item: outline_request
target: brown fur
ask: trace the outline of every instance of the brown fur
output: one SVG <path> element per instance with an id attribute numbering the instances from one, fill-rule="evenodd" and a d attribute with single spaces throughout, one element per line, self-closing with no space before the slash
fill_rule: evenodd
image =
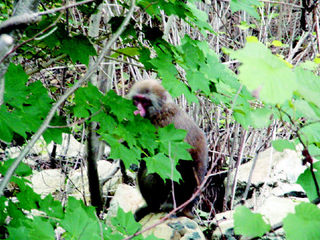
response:
<path id="1" fill-rule="evenodd" d="M 140 103 L 144 104 L 145 116 L 157 127 L 163 127 L 173 123 L 177 129 L 187 129 L 187 135 L 185 141 L 194 147 L 189 150 L 192 157 L 193 161 L 180 160 L 177 168 L 182 177 L 183 181 L 179 183 L 175 183 L 174 189 L 175 193 L 175 199 L 178 206 L 190 198 L 197 188 L 198 184 L 202 181 L 207 170 L 208 155 L 207 154 L 207 142 L 204 134 L 191 118 L 174 103 L 170 95 L 157 80 L 145 80 L 136 83 L 131 89 L 130 93 L 128 94 L 129 98 L 133 99 L 136 106 Z M 147 175 L 146 167 L 143 161 L 138 172 L 138 184 L 142 195 L 147 203 L 147 207 L 137 211 L 136 216 L 138 220 L 150 212 L 155 212 L 172 209 L 172 188 L 171 181 L 163 181 L 158 174 L 151 174 Z M 191 218 L 191 210 L 195 200 L 185 208 L 183 213 Z"/>

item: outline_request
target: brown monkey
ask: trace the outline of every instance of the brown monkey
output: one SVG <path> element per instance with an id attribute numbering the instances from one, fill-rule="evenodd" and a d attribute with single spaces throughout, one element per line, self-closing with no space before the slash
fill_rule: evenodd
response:
<path id="1" fill-rule="evenodd" d="M 176 168 L 181 174 L 183 181 L 174 184 L 174 194 L 177 205 L 181 204 L 190 198 L 197 188 L 198 184 L 202 182 L 206 173 L 208 160 L 207 147 L 206 139 L 204 134 L 191 118 L 174 103 L 170 95 L 157 80 L 143 80 L 134 84 L 127 97 L 131 98 L 138 109 L 134 114 L 139 114 L 143 117 L 148 118 L 157 127 L 163 127 L 169 124 L 173 123 L 176 128 L 187 130 L 187 135 L 185 141 L 194 147 L 189 150 L 192 157 L 193 161 L 180 160 Z M 149 213 L 169 210 L 173 208 L 172 191 L 172 186 L 171 181 L 164 182 L 158 174 L 147 174 L 146 165 L 142 160 L 138 173 L 138 183 L 140 191 L 146 201 L 147 206 L 139 209 L 135 214 L 136 219 L 139 220 Z M 191 210 L 195 200 L 183 210 L 183 214 L 189 217 L 193 217 Z"/>

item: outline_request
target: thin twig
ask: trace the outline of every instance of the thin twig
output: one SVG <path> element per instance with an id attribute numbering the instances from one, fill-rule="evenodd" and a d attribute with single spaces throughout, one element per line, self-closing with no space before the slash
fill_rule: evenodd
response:
<path id="1" fill-rule="evenodd" d="M 0 34 L 9 32 L 14 29 L 17 29 L 24 25 L 39 21 L 41 20 L 40 16 L 46 15 L 61 11 L 84 4 L 91 3 L 89 2 L 93 2 L 96 0 L 84 0 L 86 1 L 79 2 L 65 6 L 58 8 L 52 9 L 47 11 L 35 13 L 29 14 L 31 13 L 27 13 L 20 15 L 12 17 L 5 21 L 0 25 Z"/>
<path id="2" fill-rule="evenodd" d="M 37 37 L 43 33 L 44 33 L 54 26 L 55 26 L 57 22 L 58 22 L 62 15 L 60 15 L 53 23 L 44 29 L 39 32 L 31 38 L 30 38 L 23 42 L 19 44 L 12 49 L 0 60 L 0 64 L 11 54 L 17 50 L 19 48 L 25 44 L 33 40 Z"/>

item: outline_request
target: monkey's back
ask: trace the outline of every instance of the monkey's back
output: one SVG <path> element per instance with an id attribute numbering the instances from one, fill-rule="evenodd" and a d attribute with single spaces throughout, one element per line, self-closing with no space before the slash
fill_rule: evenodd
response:
<path id="1" fill-rule="evenodd" d="M 174 103 L 167 103 L 162 106 L 162 110 L 158 113 L 153 115 L 150 120 L 156 127 L 163 127 L 173 123 L 177 129 L 183 129 L 187 130 L 187 135 L 185 141 L 194 147 L 189 150 L 193 160 L 180 160 L 177 169 L 180 173 L 183 181 L 174 184 L 175 198 L 177 205 L 179 205 L 189 199 L 196 190 L 198 185 L 202 182 L 207 170 L 208 159 L 207 150 L 207 144 L 205 136 L 203 132 L 187 114 L 183 111 Z M 138 175 L 138 182 L 140 190 L 143 196 L 151 210 L 152 211 L 167 210 L 169 209 L 162 209 L 172 205 L 172 186 L 171 181 L 166 181 L 166 183 L 162 180 L 158 174 L 151 174 L 147 175 L 145 165 L 141 165 Z M 195 201 L 188 205 L 186 210 L 190 213 Z"/>

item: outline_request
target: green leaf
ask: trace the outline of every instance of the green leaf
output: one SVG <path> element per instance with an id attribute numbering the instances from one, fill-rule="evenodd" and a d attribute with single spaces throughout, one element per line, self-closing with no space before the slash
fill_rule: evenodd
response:
<path id="1" fill-rule="evenodd" d="M 29 229 L 25 226 L 14 227 L 8 226 L 7 228 L 9 233 L 9 237 L 8 240 L 18 240 L 16 239 L 23 240 L 30 240 L 29 236 L 28 238 Z"/>
<path id="2" fill-rule="evenodd" d="M 25 98 L 28 92 L 27 91 L 26 83 L 28 80 L 28 76 L 20 65 L 15 65 L 12 63 L 10 63 L 7 71 L 5 75 L 5 86 L 4 97 L 4 101 L 14 107 L 21 108 L 25 100 Z"/>
<path id="3" fill-rule="evenodd" d="M 121 55 L 121 53 L 127 56 L 130 56 L 131 57 L 139 55 L 139 53 L 140 49 L 135 47 L 125 47 L 127 48 L 118 49 L 116 50 L 118 51 L 110 56 L 115 58 Z"/>
<path id="4" fill-rule="evenodd" d="M 152 157 L 145 158 L 148 174 L 157 173 L 163 180 L 167 179 L 171 179 L 174 181 L 179 182 L 180 179 L 182 179 L 180 174 L 177 170 L 176 167 L 176 163 L 174 159 L 171 159 L 166 156 L 162 153 L 158 153 L 158 154 Z"/>
<path id="5" fill-rule="evenodd" d="M 101 133 L 111 133 L 115 130 L 118 125 L 118 124 L 113 116 L 109 115 L 106 115 L 106 114 L 102 112 L 102 113 L 96 115 L 91 118 L 92 121 L 95 121 L 100 123 L 100 129 L 96 132 Z"/>
<path id="6" fill-rule="evenodd" d="M 186 12 L 186 16 L 187 15 L 189 19 L 191 19 L 200 30 L 201 33 L 205 36 L 206 36 L 206 30 L 212 33 L 216 34 L 213 29 L 211 25 L 208 22 L 208 15 L 206 12 L 199 10 L 195 4 L 188 0 L 187 5 L 189 12 Z"/>
<path id="7" fill-rule="evenodd" d="M 282 47 L 283 45 L 283 43 L 282 42 L 278 40 L 274 40 L 274 42 L 273 40 L 271 44 L 276 47 Z"/>
<path id="8" fill-rule="evenodd" d="M 191 87 L 193 91 L 202 90 L 205 94 L 209 95 L 210 91 L 209 85 L 209 81 L 203 73 L 196 71 L 187 71 L 187 76 L 186 76 Z"/>
<path id="9" fill-rule="evenodd" d="M 166 79 L 175 80 L 178 73 L 174 64 L 173 65 L 173 61 L 174 59 L 170 55 L 160 50 L 157 51 L 158 56 L 149 61 L 156 69 L 161 77 L 164 79 Z"/>
<path id="10" fill-rule="evenodd" d="M 9 111 L 5 110 L 5 106 L 2 106 L 0 110 L 0 119 L 4 122 L 4 126 L 8 127 L 12 132 L 16 132 L 17 133 L 24 138 L 27 138 L 26 131 L 28 131 L 28 127 L 25 123 L 23 117 L 27 117 L 29 115 L 24 114 L 23 112 L 15 111 Z"/>
<path id="11" fill-rule="evenodd" d="M 312 121 L 320 120 L 319 116 L 316 114 L 314 110 L 307 101 L 298 99 L 299 100 L 294 101 L 294 105 L 296 108 L 297 112 L 298 112 L 305 118 L 307 118 L 307 120 Z"/>
<path id="12" fill-rule="evenodd" d="M 45 132 L 43 133 L 43 137 L 47 144 L 48 144 L 52 141 L 53 141 L 58 144 L 62 144 L 62 134 L 65 133 L 70 133 L 70 128 L 65 127 L 61 127 L 67 125 L 66 121 L 61 117 L 60 116 L 56 116 L 51 120 L 50 125 L 51 126 L 53 126 L 53 128 L 47 128 Z M 55 129 L 54 126 L 57 126 Z"/>
<path id="13" fill-rule="evenodd" d="M 308 143 L 308 145 L 312 143 L 320 143 L 320 123 L 318 122 L 317 122 L 305 126 L 299 130 L 302 136 L 302 138 L 304 141 L 304 142 Z"/>
<path id="14" fill-rule="evenodd" d="M 5 212 L 6 210 L 5 211 L 6 207 L 6 204 L 7 198 L 3 196 L 1 196 L 0 199 L 0 226 L 4 225 L 5 223 L 5 221 L 7 217 L 7 213 Z M 0 237 L 1 239 L 1 235 L 0 233 Z"/>
<path id="15" fill-rule="evenodd" d="M 123 160 L 124 163 L 126 168 L 128 168 L 133 164 L 138 164 L 138 160 L 140 159 L 140 155 L 141 153 L 138 149 L 134 148 L 130 149 L 119 143 L 117 139 L 116 139 L 112 136 L 108 134 L 102 134 L 101 138 L 107 142 L 110 146 L 111 147 L 110 158 L 115 159 L 119 159 Z"/>
<path id="16" fill-rule="evenodd" d="M 151 124 L 151 122 L 147 119 L 141 117 L 141 116 L 137 115 L 134 120 L 127 123 L 126 126 L 127 130 L 129 131 L 131 135 L 135 136 L 136 140 L 143 149 L 147 149 L 152 155 L 154 152 L 154 148 L 155 150 L 158 146 L 155 126 Z"/>
<path id="17" fill-rule="evenodd" d="M 159 129 L 159 136 L 161 141 L 183 141 L 185 138 L 187 134 L 187 131 L 183 129 L 176 129 L 174 125 L 175 124 L 170 124 L 164 127 Z"/>
<path id="18" fill-rule="evenodd" d="M 62 219 L 64 215 L 63 210 L 63 208 L 60 201 L 58 201 L 54 200 L 50 193 L 41 201 L 40 202 L 40 210 L 43 211 L 49 216 L 56 218 Z"/>
<path id="19" fill-rule="evenodd" d="M 16 196 L 19 201 L 19 207 L 26 210 L 37 209 L 38 209 L 39 202 L 41 201 L 41 198 L 39 194 L 35 193 L 31 187 L 29 186 L 25 186 L 25 188 L 23 192 L 19 192 Z"/>
<path id="20" fill-rule="evenodd" d="M 320 101 L 317 100 L 320 99 L 320 77 L 315 75 L 313 72 L 304 69 L 300 67 L 299 67 L 295 69 L 295 72 L 298 84 L 297 91 L 303 98 L 319 107 L 320 109 Z"/>
<path id="21" fill-rule="evenodd" d="M 134 116 L 134 114 L 133 114 L 136 109 L 131 100 L 129 100 L 117 95 L 114 91 L 110 90 L 103 99 L 103 102 L 110 107 L 110 112 L 114 114 L 117 117 L 118 121 L 122 121 L 125 119 L 129 120 L 133 120 Z"/>
<path id="22" fill-rule="evenodd" d="M 185 142 L 184 143 L 185 136 L 186 138 L 187 131 L 183 129 L 176 129 L 173 124 L 169 124 L 169 125 L 165 127 L 158 130 L 159 134 L 160 146 L 160 150 L 175 160 L 175 163 L 177 163 L 179 159 L 186 160 L 192 160 L 192 159 L 188 151 L 188 149 L 192 148 L 192 146 Z"/>
<path id="23" fill-rule="evenodd" d="M 309 145 L 308 144 L 308 148 L 310 155 L 316 159 L 320 160 L 319 157 L 320 159 L 320 147 L 313 144 Z"/>
<path id="24" fill-rule="evenodd" d="M 150 15 L 153 16 L 160 14 L 160 9 L 158 5 L 156 4 L 151 4 L 152 0 L 137 0 L 137 5 L 139 6 Z"/>
<path id="25" fill-rule="evenodd" d="M 75 94 L 75 106 L 73 110 L 75 115 L 78 117 L 82 118 L 86 118 L 100 110 L 101 110 L 102 106 L 102 101 L 103 95 L 97 88 L 97 87 L 90 83 L 88 83 L 88 85 L 89 86 L 78 89 Z"/>
<path id="26" fill-rule="evenodd" d="M 49 239 L 55 240 L 55 233 L 53 228 L 51 224 L 47 221 L 40 217 L 33 217 L 33 220 L 31 226 L 28 227 L 32 229 L 29 230 L 29 235 L 30 239 L 35 240 L 44 240 L 42 239 L 51 240 Z"/>
<path id="27" fill-rule="evenodd" d="M 283 221 L 283 227 L 285 231 L 286 235 L 286 239 L 291 240 L 313 240 L 320 239 L 320 209 L 316 205 L 309 203 L 301 203 L 295 207 L 295 213 L 289 213 L 287 217 Z"/>
<path id="28" fill-rule="evenodd" d="M 239 123 L 240 123 L 242 127 L 248 130 L 249 127 L 252 126 L 252 121 L 250 117 L 248 116 L 247 112 L 243 111 L 243 109 L 234 109 L 233 114 L 234 119 Z"/>
<path id="29" fill-rule="evenodd" d="M 261 100 L 273 104 L 282 103 L 291 98 L 293 93 L 297 88 L 296 79 L 291 69 L 280 59 L 272 54 L 270 50 L 265 47 L 262 43 L 251 40 L 247 42 L 246 47 L 231 53 L 231 57 L 239 60 L 242 64 L 239 68 L 240 73 L 239 76 L 240 81 L 251 91 L 255 91 Z"/>
<path id="30" fill-rule="evenodd" d="M 66 231 L 65 236 L 69 239 L 79 239 L 77 240 L 84 239 L 82 240 L 91 239 L 100 239 L 100 230 L 98 221 L 94 214 L 94 208 L 92 207 L 88 208 L 84 206 L 81 200 L 77 200 L 69 196 L 68 201 L 68 205 L 66 210 L 64 219 L 61 221 L 61 225 Z"/>
<path id="31" fill-rule="evenodd" d="M 2 112 L 3 107 L 1 105 L 0 110 L 0 139 L 8 143 L 12 141 L 13 137 L 13 133 L 12 132 L 4 121 L 2 120 L 4 116 L 3 111 Z"/>
<path id="32" fill-rule="evenodd" d="M 162 84 L 170 93 L 172 97 L 176 97 L 181 95 L 184 94 L 184 95 L 189 102 L 193 102 L 198 103 L 198 100 L 194 94 L 192 94 L 185 84 L 175 79 L 174 80 L 170 79 L 163 79 Z"/>
<path id="33" fill-rule="evenodd" d="M 137 223 L 134 218 L 133 214 L 130 212 L 125 212 L 120 208 L 118 208 L 117 216 L 111 219 L 111 222 L 114 227 L 121 233 L 128 236 L 131 235 L 140 230 L 141 226 L 141 224 Z"/>
<path id="34" fill-rule="evenodd" d="M 287 140 L 283 139 L 280 139 L 272 141 L 272 145 L 273 147 L 276 151 L 283 152 L 283 150 L 287 149 L 296 150 L 295 145 L 292 141 Z"/>
<path id="35" fill-rule="evenodd" d="M 236 208 L 234 215 L 234 230 L 237 235 L 243 235 L 249 237 L 262 237 L 265 233 L 269 231 L 271 227 L 270 225 L 265 223 L 261 214 L 256 213 L 252 213 L 247 207 L 243 206 L 240 206 Z"/>
<path id="36" fill-rule="evenodd" d="M 21 161 L 17 168 L 15 172 L 18 176 L 28 176 L 32 174 L 32 169 L 26 164 L 22 162 Z M 12 164 L 15 160 L 16 159 L 11 159 L 4 161 L 0 163 L 0 173 L 3 175 L 5 175 L 8 169 Z"/>
<path id="37" fill-rule="evenodd" d="M 312 201 L 318 197 L 317 192 L 315 185 L 310 168 L 309 166 L 299 177 L 298 176 L 297 183 L 300 184 L 305 191 L 307 195 L 309 200 Z M 320 162 L 317 162 L 313 163 L 314 172 L 317 182 L 320 183 Z"/>
<path id="38" fill-rule="evenodd" d="M 272 111 L 270 109 L 266 108 L 257 108 L 259 109 L 251 110 L 249 113 L 252 122 L 252 126 L 255 128 L 261 128 L 269 126 L 270 122 L 271 122 L 270 118 L 271 118 Z"/>
<path id="39" fill-rule="evenodd" d="M 260 2 L 257 0 L 231 0 L 230 3 L 230 7 L 233 13 L 240 10 L 246 11 L 248 14 L 257 19 L 260 19 L 260 17 L 256 9 L 258 7 L 262 6 Z"/>
<path id="40" fill-rule="evenodd" d="M 62 41 L 61 51 L 69 55 L 73 63 L 76 64 L 77 62 L 78 61 L 88 66 L 89 62 L 89 57 L 97 55 L 95 50 L 93 46 L 87 38 L 81 35 L 71 38 L 67 38 Z"/>
<path id="41" fill-rule="evenodd" d="M 7 207 L 8 214 L 11 218 L 10 225 L 12 227 L 17 227 L 21 226 L 21 223 L 27 223 L 27 219 L 26 215 L 21 211 L 23 210 L 19 208 L 10 200 L 8 203 L 8 209 Z"/>

